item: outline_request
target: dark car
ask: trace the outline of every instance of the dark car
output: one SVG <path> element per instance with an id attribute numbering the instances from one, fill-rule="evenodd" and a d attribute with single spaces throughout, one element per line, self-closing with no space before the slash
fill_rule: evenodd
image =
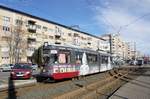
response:
<path id="1" fill-rule="evenodd" d="M 28 79 L 32 77 L 32 67 L 26 64 L 15 64 L 11 71 L 11 78 L 14 79 L 20 79 L 18 78 Z"/>
<path id="2" fill-rule="evenodd" d="M 138 61 L 137 59 L 137 65 L 139 65 L 140 66 L 144 64 L 144 61 L 139 59 Z"/>

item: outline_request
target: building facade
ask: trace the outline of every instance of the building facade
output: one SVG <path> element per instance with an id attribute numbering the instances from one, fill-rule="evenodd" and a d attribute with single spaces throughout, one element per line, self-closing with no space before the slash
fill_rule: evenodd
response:
<path id="1" fill-rule="evenodd" d="M 130 60 L 131 58 L 131 52 L 130 43 L 123 41 L 119 34 L 105 34 L 107 35 L 103 35 L 102 38 L 105 39 L 110 42 L 110 50 L 112 54 L 112 56 L 114 56 L 116 58 L 123 60 Z"/>
<path id="2" fill-rule="evenodd" d="M 78 30 L 69 27 L 58 23 L 54 22 L 35 16 L 19 11 L 9 8 L 2 6 L 0 6 L 0 64 L 9 63 L 13 63 L 17 61 L 25 62 L 29 62 L 31 59 L 34 52 L 46 42 L 53 45 L 57 44 L 58 45 L 70 46 L 80 48 L 90 49 L 95 50 L 99 50 L 99 49 L 105 52 L 109 52 L 109 42 L 97 36 Z M 14 57 L 18 57 L 15 60 Z"/>

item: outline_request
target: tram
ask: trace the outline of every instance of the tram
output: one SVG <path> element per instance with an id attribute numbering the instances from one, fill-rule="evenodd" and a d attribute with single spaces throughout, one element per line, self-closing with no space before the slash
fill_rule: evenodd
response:
<path id="1" fill-rule="evenodd" d="M 41 81 L 41 79 L 49 79 L 58 80 L 67 78 L 71 78 L 81 76 L 92 74 L 105 71 L 112 69 L 110 58 L 111 57 L 110 54 L 102 53 L 98 52 L 100 51 L 95 51 L 88 49 L 79 49 L 79 48 L 54 45 L 44 45 L 42 51 L 42 55 L 44 63 L 45 63 L 43 68 L 44 68 L 42 72 L 38 75 L 38 79 L 37 80 Z"/>

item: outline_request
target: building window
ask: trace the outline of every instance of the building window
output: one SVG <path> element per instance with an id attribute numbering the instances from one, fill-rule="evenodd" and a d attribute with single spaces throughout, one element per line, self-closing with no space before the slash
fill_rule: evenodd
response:
<path id="1" fill-rule="evenodd" d="M 9 59 L 9 57 L 2 57 L 2 59 Z"/>
<path id="2" fill-rule="evenodd" d="M 28 38 L 27 41 L 28 44 L 31 44 L 36 43 L 36 39 Z"/>
<path id="3" fill-rule="evenodd" d="M 48 28 L 44 26 L 43 25 L 43 30 L 46 31 L 47 31 Z"/>
<path id="4" fill-rule="evenodd" d="M 62 33 L 62 31 L 60 27 L 56 26 L 55 27 L 55 31 L 56 35 L 61 35 Z"/>
<path id="5" fill-rule="evenodd" d="M 86 43 L 89 45 L 91 45 L 91 42 Z"/>
<path id="6" fill-rule="evenodd" d="M 3 16 L 3 21 L 6 22 L 10 22 L 10 17 Z"/>
<path id="7" fill-rule="evenodd" d="M 92 41 L 92 38 L 88 37 L 87 39 L 88 41 Z"/>
<path id="8" fill-rule="evenodd" d="M 36 25 L 37 30 L 38 29 L 41 29 L 41 25 Z"/>
<path id="9" fill-rule="evenodd" d="M 23 23 L 23 21 L 18 19 L 16 19 L 16 25 L 22 25 Z"/>
<path id="10" fill-rule="evenodd" d="M 10 28 L 7 26 L 3 26 L 3 31 L 10 31 Z"/>
<path id="11" fill-rule="evenodd" d="M 49 36 L 49 39 L 53 39 L 53 36 Z"/>
<path id="12" fill-rule="evenodd" d="M 50 28 L 49 27 L 49 32 L 53 32 L 54 30 Z"/>
<path id="13" fill-rule="evenodd" d="M 31 52 L 35 51 L 35 48 L 28 48 L 28 51 L 33 51 Z"/>
<path id="14" fill-rule="evenodd" d="M 72 36 L 72 34 L 70 33 L 68 33 L 68 36 Z"/>
<path id="15" fill-rule="evenodd" d="M 74 37 L 79 37 L 79 34 L 75 33 L 74 32 Z"/>

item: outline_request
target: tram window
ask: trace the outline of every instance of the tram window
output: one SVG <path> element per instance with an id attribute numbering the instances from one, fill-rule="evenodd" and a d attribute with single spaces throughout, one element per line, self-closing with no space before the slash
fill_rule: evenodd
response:
<path id="1" fill-rule="evenodd" d="M 50 57 L 50 62 L 48 63 L 53 64 L 59 64 L 57 63 L 61 64 L 70 63 L 71 59 L 70 58 L 70 54 L 67 52 L 61 52 L 58 54 L 51 54 Z"/>
<path id="2" fill-rule="evenodd" d="M 64 54 L 59 54 L 59 58 L 57 59 L 59 59 L 59 63 L 66 63 L 66 55 Z"/>
<path id="3" fill-rule="evenodd" d="M 106 56 L 101 56 L 101 63 L 103 64 L 107 64 L 108 62 L 108 57 Z"/>
<path id="4" fill-rule="evenodd" d="M 76 52 L 75 56 L 75 60 L 76 64 L 81 64 L 82 62 L 82 58 L 83 54 L 82 56 L 83 53 L 79 52 Z"/>
<path id="5" fill-rule="evenodd" d="M 59 63 L 70 63 L 71 59 L 70 61 L 70 53 L 66 52 L 61 52 L 63 53 L 59 53 L 59 55 L 58 59 Z"/>
<path id="6" fill-rule="evenodd" d="M 87 60 L 88 64 L 97 64 L 97 55 L 92 54 L 88 54 L 87 56 Z"/>
<path id="7" fill-rule="evenodd" d="M 57 62 L 58 64 L 58 58 L 57 54 L 51 54 L 50 59 L 50 63 L 56 64 Z"/>

